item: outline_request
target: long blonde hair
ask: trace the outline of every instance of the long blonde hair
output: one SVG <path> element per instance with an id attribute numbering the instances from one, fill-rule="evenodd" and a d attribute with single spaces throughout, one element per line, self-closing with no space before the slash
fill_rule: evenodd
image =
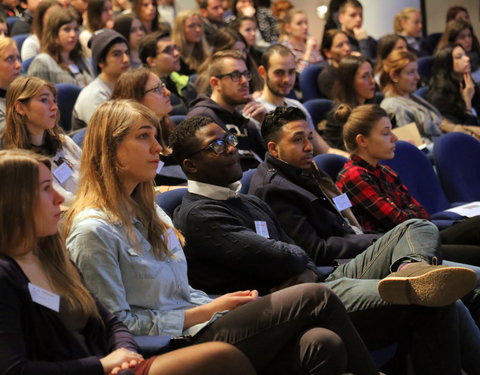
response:
<path id="1" fill-rule="evenodd" d="M 200 42 L 192 43 L 187 42 L 184 29 L 186 21 L 192 17 L 196 16 L 202 24 L 202 29 L 203 27 L 202 18 L 199 12 L 195 10 L 186 10 L 179 13 L 176 18 L 173 29 L 173 41 L 179 47 L 183 61 L 190 67 L 188 68 L 198 71 L 201 64 L 208 58 L 209 54 L 207 45 L 204 34 L 202 38 Z"/>
<path id="2" fill-rule="evenodd" d="M 127 192 L 119 177 L 118 171 L 120 167 L 116 157 L 118 148 L 134 123 L 145 119 L 157 128 L 157 141 L 164 147 L 161 134 L 161 128 L 154 112 L 138 102 L 131 100 L 113 100 L 101 104 L 94 113 L 87 128 L 83 148 L 80 171 L 80 177 L 81 183 L 77 192 L 75 201 L 67 213 L 64 228 L 66 236 L 70 232 L 75 218 L 80 212 L 88 208 L 98 209 L 107 215 L 107 220 L 112 223 L 121 223 L 125 228 L 126 234 L 130 243 L 136 250 L 140 251 L 138 242 L 131 219 L 135 217 L 144 225 L 148 233 L 147 237 L 157 258 L 161 259 L 165 256 L 171 256 L 168 246 L 167 232 L 170 227 L 159 218 L 156 212 L 155 206 L 153 181 L 139 183 L 131 194 Z M 182 243 L 184 239 L 179 232 L 172 228 Z"/>
<path id="3" fill-rule="evenodd" d="M 42 268 L 49 282 L 74 308 L 79 309 L 89 316 L 99 317 L 95 302 L 83 283 L 77 270 L 71 262 L 62 237 L 59 233 L 46 237 L 38 238 L 35 232 L 35 224 L 33 212 L 39 198 L 39 165 L 43 164 L 50 169 L 51 165 L 48 157 L 27 150 L 13 149 L 0 151 L 0 197 L 0 239 L 0 254 L 9 255 L 12 249 L 22 248 L 36 252 L 41 263 Z"/>

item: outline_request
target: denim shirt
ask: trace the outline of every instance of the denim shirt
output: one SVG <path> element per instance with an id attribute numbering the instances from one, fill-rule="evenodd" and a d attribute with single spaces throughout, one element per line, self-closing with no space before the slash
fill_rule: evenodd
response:
<path id="1" fill-rule="evenodd" d="M 147 231 L 140 221 L 133 219 L 134 229 L 139 243 L 140 251 L 136 251 L 129 242 L 123 225 L 108 219 L 104 212 L 93 209 L 86 209 L 76 216 L 70 233 L 67 239 L 67 246 L 73 260 L 80 269 L 89 288 L 135 335 L 192 335 L 222 314 L 216 314 L 207 322 L 195 325 L 183 331 L 184 311 L 191 308 L 208 303 L 212 300 L 204 292 L 191 288 L 188 284 L 186 259 L 182 247 L 172 229 L 168 229 L 168 246 L 173 256 L 160 260 L 153 255 L 151 246 L 147 239 Z M 157 214 L 168 226 L 173 227 L 172 220 L 157 206 Z"/>

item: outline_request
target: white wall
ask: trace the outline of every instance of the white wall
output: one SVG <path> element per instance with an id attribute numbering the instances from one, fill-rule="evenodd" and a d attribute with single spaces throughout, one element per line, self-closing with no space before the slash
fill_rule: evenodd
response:
<path id="1" fill-rule="evenodd" d="M 447 10 L 450 6 L 457 5 L 465 7 L 469 12 L 473 28 L 477 37 L 480 37 L 480 0 L 425 0 L 426 4 L 426 12 L 428 17 L 427 24 L 427 33 L 439 32 L 443 32 L 445 27 L 445 19 Z"/>

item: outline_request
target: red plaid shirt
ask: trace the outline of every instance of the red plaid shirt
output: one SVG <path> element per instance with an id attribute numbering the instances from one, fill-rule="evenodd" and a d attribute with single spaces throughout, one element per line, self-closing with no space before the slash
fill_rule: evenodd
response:
<path id="1" fill-rule="evenodd" d="M 355 215 L 364 228 L 370 230 L 381 230 L 386 231 L 407 220 L 413 218 L 429 219 L 429 215 L 417 200 L 410 195 L 406 186 L 401 183 L 399 177 L 389 166 L 378 164 L 375 168 L 359 157 L 354 155 L 351 161 L 347 162 L 337 178 L 337 184 L 341 191 L 347 194 L 352 203 Z"/>

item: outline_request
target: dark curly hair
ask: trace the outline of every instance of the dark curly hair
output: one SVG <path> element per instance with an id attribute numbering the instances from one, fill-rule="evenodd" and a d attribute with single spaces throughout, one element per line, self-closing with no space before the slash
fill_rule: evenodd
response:
<path id="1" fill-rule="evenodd" d="M 286 124 L 294 121 L 305 120 L 306 122 L 306 116 L 304 112 L 300 109 L 296 107 L 291 107 L 286 106 L 282 107 L 278 107 L 273 111 L 267 114 L 262 124 L 261 131 L 262 136 L 266 144 L 271 141 L 278 141 L 278 134 L 281 128 Z"/>

